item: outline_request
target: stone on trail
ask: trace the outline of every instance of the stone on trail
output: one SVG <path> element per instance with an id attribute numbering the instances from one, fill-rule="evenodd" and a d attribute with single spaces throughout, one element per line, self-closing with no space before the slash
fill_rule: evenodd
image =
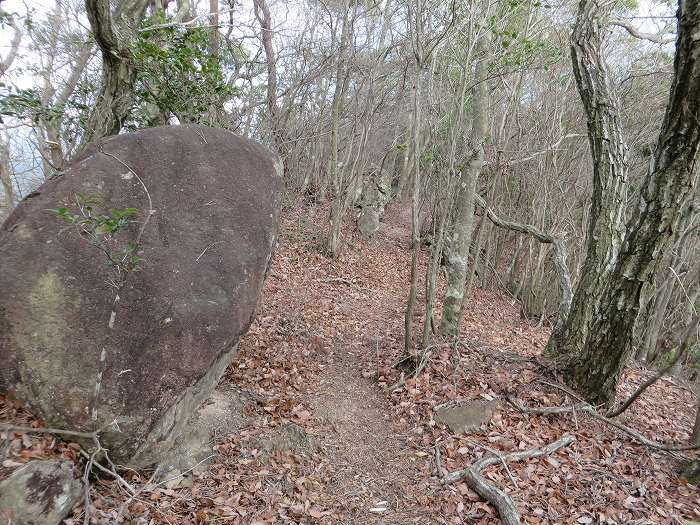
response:
<path id="1" fill-rule="evenodd" d="M 6 479 L 0 482 L 0 524 L 11 523 L 15 525 L 58 525 L 71 512 L 72 508 L 82 501 L 83 495 L 82 483 L 76 479 L 73 465 L 67 461 L 49 460 L 33 460 L 18 468 Z"/>
<path id="2" fill-rule="evenodd" d="M 449 428 L 451 432 L 457 434 L 470 431 L 477 430 L 484 424 L 488 423 L 491 419 L 498 405 L 498 401 L 472 400 L 438 408 L 435 412 L 435 420 L 439 423 L 444 424 Z"/>
<path id="3" fill-rule="evenodd" d="M 20 203 L 0 229 L 0 390 L 30 405 L 51 427 L 83 431 L 99 431 L 101 442 L 114 460 L 136 468 L 163 463 L 200 406 L 208 399 L 233 357 L 240 336 L 247 331 L 254 314 L 276 236 L 280 165 L 265 148 L 226 131 L 200 126 L 166 126 L 108 138 L 88 147 L 63 173 L 51 179 Z M 111 235 L 103 225 L 80 227 L 70 223 L 70 216 L 108 215 L 136 207 L 135 222 Z M 113 264 L 136 254 L 143 259 L 132 266 Z M 92 211 L 85 210 L 86 203 L 94 202 Z M 63 217 L 53 210 L 65 208 Z M 138 243 L 137 254 L 129 243 Z"/>

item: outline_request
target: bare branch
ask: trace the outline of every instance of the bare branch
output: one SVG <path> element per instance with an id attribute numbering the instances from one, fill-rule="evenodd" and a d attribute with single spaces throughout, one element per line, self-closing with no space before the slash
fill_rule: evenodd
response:
<path id="1" fill-rule="evenodd" d="M 636 38 L 653 42 L 659 44 L 665 44 L 674 42 L 676 38 L 676 34 L 669 34 L 672 30 L 672 26 L 667 26 L 658 33 L 648 33 L 640 31 L 630 23 L 619 19 L 610 20 L 610 24 L 624 29 L 631 35 Z"/>
<path id="2" fill-rule="evenodd" d="M 589 415 L 595 419 L 612 426 L 631 437 L 640 443 L 650 448 L 668 452 L 673 452 L 686 451 L 700 449 L 700 445 L 668 445 L 651 440 L 642 435 L 641 433 L 607 417 L 598 413 L 594 406 L 586 404 L 581 404 L 565 406 L 549 407 L 530 407 L 526 406 L 520 401 L 511 397 L 507 397 L 506 400 L 523 413 L 543 415 L 552 414 L 560 414 L 569 412 L 580 411 Z"/>
<path id="3" fill-rule="evenodd" d="M 479 195 L 475 193 L 475 202 L 483 208 L 489 220 L 497 226 L 526 234 L 531 236 L 540 242 L 552 244 L 555 251 L 555 256 L 554 258 L 559 278 L 561 293 L 557 323 L 557 325 L 563 322 L 568 314 L 571 304 L 573 296 L 571 277 L 567 262 L 567 251 L 566 244 L 564 239 L 544 232 L 531 225 L 523 224 L 503 219 L 496 215 L 492 209 L 486 206 L 484 199 Z"/>
<path id="4" fill-rule="evenodd" d="M 14 61 L 17 55 L 22 36 L 22 33 L 16 23 L 13 16 L 0 9 L 0 18 L 6 17 L 7 23 L 13 30 L 13 36 L 8 54 L 4 59 L 0 59 L 0 78 L 8 70 Z"/>

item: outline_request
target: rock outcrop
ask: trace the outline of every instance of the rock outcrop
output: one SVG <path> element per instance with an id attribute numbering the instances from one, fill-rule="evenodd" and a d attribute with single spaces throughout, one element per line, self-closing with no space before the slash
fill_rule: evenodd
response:
<path id="1" fill-rule="evenodd" d="M 100 432 L 100 440 L 115 461 L 137 467 L 161 463 L 199 406 L 209 397 L 233 357 L 239 338 L 250 326 L 275 241 L 281 166 L 266 149 L 229 132 L 200 126 L 152 128 L 106 139 L 88 148 L 62 173 L 48 181 L 21 203 L 0 228 L 0 389 L 27 403 L 53 427 Z"/>
<path id="2" fill-rule="evenodd" d="M 9 523 L 16 525 L 58 525 L 82 499 L 83 493 L 81 482 L 76 479 L 73 465 L 67 461 L 49 460 L 34 460 L 18 468 L 6 479 L 0 482 L 0 524 Z"/>
<path id="3" fill-rule="evenodd" d="M 390 186 L 379 173 L 372 173 L 362 186 L 362 192 L 358 204 L 357 227 L 363 239 L 370 239 L 379 228 L 384 209 L 390 198 L 390 194 L 391 190 Z"/>

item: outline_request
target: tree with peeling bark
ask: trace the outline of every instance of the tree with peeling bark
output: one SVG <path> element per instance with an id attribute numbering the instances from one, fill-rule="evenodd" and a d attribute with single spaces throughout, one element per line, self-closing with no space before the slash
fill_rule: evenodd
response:
<path id="1" fill-rule="evenodd" d="M 95 104 L 90 113 L 81 143 L 82 147 L 93 141 L 105 136 L 117 134 L 132 110 L 135 98 L 134 87 L 137 75 L 137 68 L 133 54 L 132 47 L 149 3 L 148 0 L 125 0 L 112 7 L 108 0 L 86 0 L 86 12 L 93 34 L 102 54 L 102 70 L 101 85 L 97 94 Z"/>
<path id="2" fill-rule="evenodd" d="M 624 232 L 624 208 L 626 203 L 627 181 L 627 148 L 622 135 L 619 105 L 613 89 L 603 50 L 607 29 L 606 23 L 612 9 L 612 3 L 602 4 L 597 0 L 581 0 L 571 38 L 571 53 L 574 75 L 587 117 L 588 135 L 593 164 L 593 192 L 587 238 L 586 257 L 567 318 L 552 335 L 547 346 L 548 354 L 554 356 L 573 352 L 569 349 L 587 338 L 591 320 L 598 310 L 601 293 L 609 280 L 621 246 Z"/>
<path id="3" fill-rule="evenodd" d="M 588 255 L 570 314 L 561 333 L 553 334 L 548 346 L 548 353 L 557 359 L 568 381 L 591 402 L 609 405 L 614 400 L 616 384 L 632 350 L 633 335 L 644 287 L 651 283 L 665 251 L 670 247 L 684 208 L 694 195 L 700 138 L 700 41 L 695 37 L 700 29 L 700 4 L 681 0 L 678 11 L 678 30 L 673 82 L 666 112 L 654 154 L 653 167 L 648 171 L 640 191 L 639 201 L 628 222 L 623 245 L 619 243 L 619 217 L 623 214 L 617 201 L 620 195 L 605 186 L 594 196 L 591 229 L 594 238 L 597 222 L 599 230 L 605 227 L 608 234 L 592 241 Z M 599 122 L 612 123 L 616 116 L 611 109 L 602 115 L 594 110 L 607 107 L 604 100 L 593 107 L 590 95 L 595 94 L 601 69 L 592 70 L 596 50 L 585 44 L 598 38 L 601 19 L 594 3 L 581 0 L 573 47 L 574 65 L 583 100 L 589 114 L 589 132 L 594 164 L 611 174 L 622 169 L 624 144 L 620 135 L 600 133 Z M 624 179 L 615 177 L 610 182 L 615 182 L 624 183 Z M 598 209 L 613 213 L 601 216 Z M 591 50 L 594 54 L 582 55 L 578 53 Z M 578 62 L 581 56 L 594 59 Z M 610 201 L 610 208 L 600 205 Z"/>

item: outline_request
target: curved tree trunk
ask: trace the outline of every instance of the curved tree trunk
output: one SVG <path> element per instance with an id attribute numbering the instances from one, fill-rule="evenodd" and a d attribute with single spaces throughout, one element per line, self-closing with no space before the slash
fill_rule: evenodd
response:
<path id="1" fill-rule="evenodd" d="M 97 94 L 94 106 L 88 118 L 85 134 L 82 138 L 80 149 L 89 143 L 105 136 L 117 134 L 128 116 L 134 103 L 134 87 L 137 72 L 130 46 L 146 11 L 148 0 L 127 0 L 120 2 L 115 9 L 111 10 L 109 0 L 86 0 L 86 12 L 96 41 L 102 53 L 102 75 L 100 88 Z"/>
<path id="2" fill-rule="evenodd" d="M 552 357 L 563 357 L 580 354 L 584 349 L 595 316 L 600 307 L 600 299 L 610 277 L 618 256 L 624 233 L 624 208 L 627 184 L 626 146 L 622 135 L 617 101 L 613 97 L 608 70 L 602 51 L 606 29 L 604 25 L 612 4 L 603 10 L 596 0 L 581 0 L 571 39 L 571 50 L 573 69 L 578 89 L 587 117 L 588 134 L 593 163 L 593 192 L 587 238 L 586 257 L 575 292 L 570 312 L 566 320 L 555 329 L 547 345 L 546 353 Z"/>
<path id="3" fill-rule="evenodd" d="M 586 337 L 565 348 L 571 352 L 565 357 L 567 380 L 592 403 L 610 404 L 614 397 L 617 381 L 632 348 L 633 333 L 640 306 L 642 287 L 651 283 L 663 259 L 662 255 L 671 246 L 684 208 L 695 191 L 695 175 L 700 147 L 700 41 L 697 36 L 700 31 L 700 2 L 681 0 L 678 13 L 678 33 L 674 66 L 674 77 L 669 101 L 655 151 L 654 167 L 647 174 L 640 192 L 640 201 L 627 227 L 625 242 L 614 269 L 605 274 L 604 286 L 596 303 L 597 307 L 588 317 L 577 320 L 586 324 Z"/>

